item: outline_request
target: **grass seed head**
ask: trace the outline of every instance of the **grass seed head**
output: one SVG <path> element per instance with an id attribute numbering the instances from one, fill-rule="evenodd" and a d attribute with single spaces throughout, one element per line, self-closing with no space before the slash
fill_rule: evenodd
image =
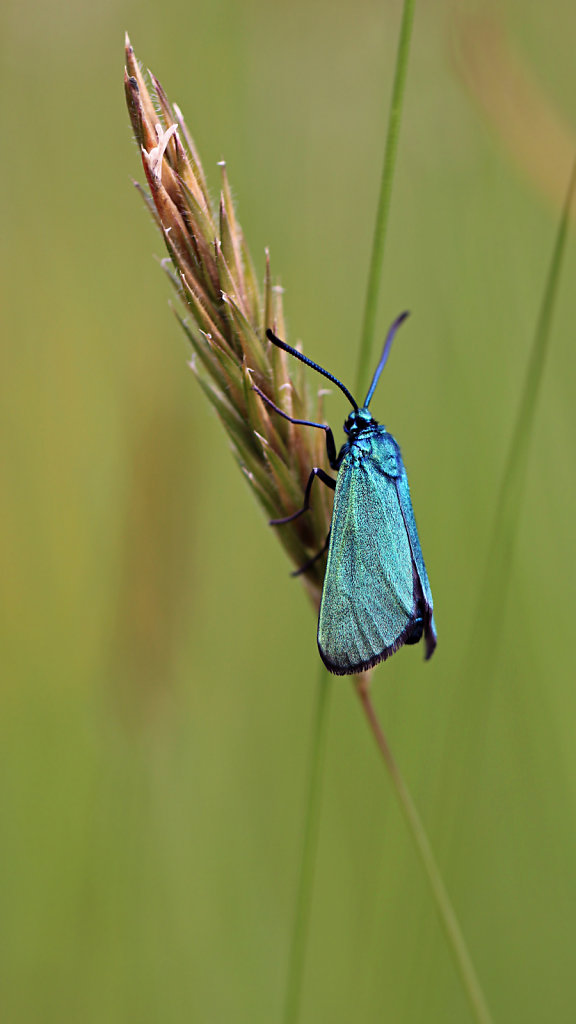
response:
<path id="1" fill-rule="evenodd" d="M 305 486 L 312 466 L 326 464 L 323 432 L 291 424 L 268 408 L 254 389 L 254 385 L 287 414 L 301 419 L 322 420 L 322 398 L 310 394 L 301 372 L 293 368 L 298 385 L 292 380 L 289 356 L 266 340 L 267 327 L 286 338 L 281 288 L 273 284 L 268 250 L 262 291 L 235 210 L 225 164 L 221 163 L 221 189 L 218 204 L 212 203 L 198 152 L 177 104 L 171 104 L 155 76 L 144 77 L 127 36 L 125 83 L 126 99 L 133 131 L 140 149 L 148 190 L 144 196 L 170 255 L 164 266 L 185 313 L 176 315 L 194 351 L 190 365 L 231 440 L 234 456 L 255 496 L 269 518 L 277 519 L 291 514 L 302 505 Z M 275 528 L 277 536 L 297 569 L 323 546 L 329 528 L 330 504 L 317 486 L 313 508 L 289 524 Z M 321 558 L 301 577 L 315 604 L 319 601 L 325 563 Z"/>

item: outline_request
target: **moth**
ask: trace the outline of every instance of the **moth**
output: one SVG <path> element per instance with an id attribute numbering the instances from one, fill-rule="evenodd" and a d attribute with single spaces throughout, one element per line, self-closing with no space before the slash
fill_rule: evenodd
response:
<path id="1" fill-rule="evenodd" d="M 318 621 L 317 641 L 321 658 L 330 672 L 340 675 L 361 673 L 389 657 L 405 644 L 424 642 L 426 660 L 433 654 L 437 642 L 432 596 L 415 521 L 406 472 L 398 443 L 390 432 L 372 416 L 369 407 L 398 328 L 408 316 L 405 311 L 392 323 L 364 403 L 360 406 L 341 381 L 267 330 L 268 340 L 335 383 L 353 407 L 343 426 L 347 439 L 338 452 L 329 425 L 291 418 L 255 387 L 264 401 L 291 423 L 325 430 L 328 461 L 336 476 L 335 480 L 320 467 L 312 468 L 306 487 L 303 507 L 285 518 L 271 521 L 274 526 L 289 523 L 308 510 L 313 482 L 317 477 L 335 492 L 330 532 L 322 550 L 299 571 L 305 570 L 328 549 L 328 554 Z"/>

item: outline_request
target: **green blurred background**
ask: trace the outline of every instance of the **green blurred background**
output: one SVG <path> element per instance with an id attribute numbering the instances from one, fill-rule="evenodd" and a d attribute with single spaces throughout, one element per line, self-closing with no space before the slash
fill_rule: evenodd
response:
<path id="1" fill-rule="evenodd" d="M 399 2 L 265 2 L 60 4 L 10 0 L 0 14 L 3 164 L 1 263 L 2 319 L 0 514 L 2 629 L 0 867 L 1 1010 L 3 1022 L 268 1024 L 281 1018 L 318 666 L 313 617 L 305 597 L 231 458 L 222 432 L 186 365 L 187 345 L 168 307 L 169 290 L 157 261 L 163 247 L 130 181 L 141 174 L 122 95 L 123 31 L 184 111 L 216 193 L 218 160 L 226 156 L 241 221 L 261 272 L 265 244 L 284 286 L 290 337 L 353 386 L 385 120 L 400 14 Z M 428 666 L 417 649 L 406 649 L 374 673 L 376 704 L 427 827 L 497 1022 L 573 1022 L 576 1014 L 576 748 L 574 509 L 576 253 L 570 239 L 538 414 L 507 602 L 499 611 L 500 643 L 474 629 L 496 498 L 559 215 L 558 189 L 546 186 L 513 136 L 490 122 L 462 81 L 462 32 L 485 69 L 494 58 L 470 15 L 491 13 L 487 4 L 418 4 L 388 244 L 379 331 L 405 306 L 414 313 L 392 355 L 373 407 L 402 443 L 437 610 L 439 649 Z M 427 886 L 348 679 L 335 680 L 302 1022 L 430 1024 L 471 1020 Z M 576 7 L 567 1 L 508 0 L 497 7 L 500 27 L 523 58 L 554 117 L 574 118 Z M 569 172 L 529 120 L 517 125 L 563 183 Z M 328 400 L 329 418 L 338 429 L 347 407 L 338 393 Z M 488 75 L 497 96 L 500 70 Z"/>

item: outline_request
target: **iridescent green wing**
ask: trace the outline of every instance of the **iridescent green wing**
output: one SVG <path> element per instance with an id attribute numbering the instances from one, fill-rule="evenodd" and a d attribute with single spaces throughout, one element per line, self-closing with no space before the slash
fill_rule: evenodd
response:
<path id="1" fill-rule="evenodd" d="M 336 486 L 328 558 L 318 624 L 318 646 L 323 660 L 329 669 L 336 674 L 354 673 L 370 667 L 396 651 L 410 636 L 419 613 L 416 595 L 419 589 L 408 533 L 396 483 L 403 470 L 400 454 L 395 441 L 381 426 L 367 438 L 362 437 L 353 442 L 340 467 Z"/>

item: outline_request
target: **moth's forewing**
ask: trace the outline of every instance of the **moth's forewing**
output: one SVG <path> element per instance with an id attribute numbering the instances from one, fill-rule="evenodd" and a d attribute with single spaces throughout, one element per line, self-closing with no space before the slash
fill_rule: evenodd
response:
<path id="1" fill-rule="evenodd" d="M 352 441 L 339 469 L 335 492 L 329 551 L 318 624 L 318 646 L 323 660 L 329 669 L 336 674 L 350 674 L 370 667 L 391 655 L 410 638 L 415 623 L 422 613 L 422 593 L 426 610 L 431 603 L 430 590 L 419 545 L 417 563 L 413 553 L 413 535 L 417 536 L 404 469 L 398 447 L 393 437 L 380 425 Z M 415 589 L 415 576 L 422 584 Z M 423 626 L 431 626 L 427 615 Z"/>

